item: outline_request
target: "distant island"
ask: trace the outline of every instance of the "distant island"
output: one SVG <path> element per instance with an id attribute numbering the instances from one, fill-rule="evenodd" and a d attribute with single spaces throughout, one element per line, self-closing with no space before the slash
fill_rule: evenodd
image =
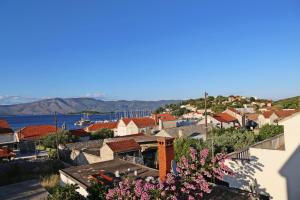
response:
<path id="1" fill-rule="evenodd" d="M 90 115 L 101 114 L 112 114 L 116 113 L 112 111 L 113 112 L 103 112 L 88 110 L 84 111 L 76 112 L 73 112 L 67 113 L 71 115 L 86 114 Z"/>
<path id="2" fill-rule="evenodd" d="M 148 101 L 144 101 L 136 100 L 130 101 L 124 100 L 112 101 L 108 101 L 100 100 L 92 98 L 51 98 L 53 99 L 48 99 L 27 103 L 11 105 L 0 105 L 0 115 L 47 115 L 55 113 L 55 112 L 59 114 L 82 113 L 87 111 L 90 113 L 96 113 L 94 114 L 103 113 L 120 112 L 129 111 L 138 111 L 136 110 L 145 111 L 153 111 L 160 107 L 168 104 L 179 103 L 179 100 L 170 100 Z"/>

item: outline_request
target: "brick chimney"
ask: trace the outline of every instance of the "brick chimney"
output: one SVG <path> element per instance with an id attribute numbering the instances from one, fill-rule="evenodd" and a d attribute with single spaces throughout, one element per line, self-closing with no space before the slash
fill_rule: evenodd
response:
<path id="1" fill-rule="evenodd" d="M 171 169 L 171 161 L 174 160 L 174 153 L 173 140 L 175 139 L 171 138 L 160 137 L 157 139 L 158 145 L 158 152 L 159 170 L 159 174 L 160 180 L 164 181 L 166 178 L 167 173 L 169 173 Z"/>

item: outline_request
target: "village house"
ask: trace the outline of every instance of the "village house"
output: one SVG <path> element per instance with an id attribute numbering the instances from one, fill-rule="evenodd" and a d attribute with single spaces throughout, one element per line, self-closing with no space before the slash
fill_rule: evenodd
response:
<path id="1" fill-rule="evenodd" d="M 58 131 L 61 131 L 61 129 L 57 129 L 55 126 L 51 125 L 30 125 L 32 126 L 27 126 L 17 131 L 17 141 L 19 142 L 18 144 L 21 152 L 25 153 L 26 152 L 35 152 L 36 149 L 35 148 L 37 144 L 42 138 L 51 134 L 55 134 L 57 130 Z"/>
<path id="2" fill-rule="evenodd" d="M 156 126 L 159 126 L 155 129 L 161 130 L 165 128 L 172 128 L 177 126 L 177 118 L 172 115 L 168 113 L 161 113 L 159 114 L 154 114 L 150 117 L 153 118 L 155 120 Z"/>
<path id="3" fill-rule="evenodd" d="M 228 108 L 222 113 L 226 113 L 231 116 L 237 119 L 240 125 L 240 126 L 244 127 L 246 122 L 245 123 L 245 119 L 242 113 L 241 113 L 234 108 Z"/>
<path id="4" fill-rule="evenodd" d="M 184 119 L 202 119 L 204 116 L 204 114 L 199 112 L 192 112 L 185 114 L 181 117 Z"/>
<path id="5" fill-rule="evenodd" d="M 246 119 L 246 128 L 254 130 L 252 129 L 254 129 L 258 127 L 259 127 L 259 118 L 260 114 L 256 113 L 247 113 L 246 115 L 245 113 Z"/>
<path id="6" fill-rule="evenodd" d="M 60 170 L 60 185 L 71 184 L 77 184 L 78 186 L 77 191 L 81 194 L 86 197 L 88 195 L 87 188 L 91 185 L 91 181 L 96 181 L 102 184 L 112 184 L 120 181 L 120 178 L 125 177 L 133 177 L 146 179 L 151 178 L 160 178 L 161 180 L 165 180 L 166 176 L 171 170 L 171 162 L 174 158 L 173 138 L 158 138 L 156 142 L 157 142 L 158 146 L 158 154 L 159 170 L 147 167 L 143 165 L 137 164 L 117 158 L 108 161 L 86 165 L 72 167 Z M 118 145 L 119 143 L 113 144 L 115 145 L 108 144 L 107 148 L 108 148 L 117 152 L 121 149 L 123 149 L 123 146 Z M 137 146 L 132 146 L 132 150 L 137 150 Z"/>
<path id="7" fill-rule="evenodd" d="M 91 133 L 99 131 L 103 129 L 108 129 L 114 131 L 115 136 L 117 134 L 117 130 L 118 122 L 102 122 L 100 123 L 95 123 L 90 125 L 85 128 L 85 131 Z"/>
<path id="8" fill-rule="evenodd" d="M 239 127 L 240 125 L 238 119 L 226 113 L 217 113 L 219 114 L 211 115 L 207 115 L 207 123 L 212 125 L 214 127 L 220 128 L 224 128 Z M 205 125 L 205 118 L 198 122 L 198 124 L 203 125 Z"/>
<path id="9" fill-rule="evenodd" d="M 195 139 L 199 139 L 206 140 L 207 137 L 206 136 L 205 125 L 190 125 L 186 126 L 182 126 L 173 128 L 165 129 L 162 130 L 155 135 L 156 137 L 160 137 L 175 138 L 187 137 Z M 212 128 L 209 124 L 209 132 Z"/>
<path id="10" fill-rule="evenodd" d="M 124 118 L 119 120 L 117 127 L 117 131 L 116 136 L 123 136 L 137 134 L 139 133 L 152 134 L 156 127 L 156 123 L 154 119 L 149 117 L 144 117 L 140 118 Z"/>
<path id="11" fill-rule="evenodd" d="M 280 110 L 270 110 L 266 111 L 259 115 L 258 120 L 259 127 L 260 127 L 267 124 L 271 125 L 276 124 L 280 120 L 290 116 L 295 113 L 299 112 L 299 110 L 291 109 L 284 109 Z"/>
<path id="12" fill-rule="evenodd" d="M 159 171 L 145 166 L 136 164 L 116 158 L 116 159 L 99 163 L 97 163 L 72 167 L 60 170 L 60 185 L 71 184 L 77 184 L 78 186 L 77 192 L 86 197 L 88 194 L 87 189 L 91 184 L 92 181 L 96 181 L 102 184 L 112 184 L 119 181 L 121 177 L 125 176 L 130 177 L 142 178 L 155 177 L 159 176 Z"/>
<path id="13" fill-rule="evenodd" d="M 136 154 L 132 155 L 130 147 L 134 145 L 135 146 L 139 145 L 140 152 L 142 153 L 144 160 L 136 160 L 136 162 L 142 162 L 149 166 L 154 166 L 155 155 L 157 148 L 157 138 L 154 136 L 148 135 L 142 134 L 138 134 L 132 135 L 119 137 L 104 139 L 106 140 L 98 140 L 83 142 L 70 143 L 65 145 L 61 148 L 64 155 L 65 160 L 70 160 L 71 164 L 76 165 L 92 164 L 93 163 L 102 162 L 116 157 L 122 155 L 119 151 L 117 154 L 113 154 L 107 143 L 110 143 L 126 146 L 126 148 L 122 147 L 124 151 L 121 153 L 126 153 L 128 159 L 132 157 L 140 157 L 140 154 Z M 127 142 L 122 143 L 126 140 Z"/>
<path id="14" fill-rule="evenodd" d="M 70 130 L 66 133 L 70 136 L 75 139 L 76 139 L 81 142 L 90 140 L 90 133 L 85 131 L 84 129 L 73 129 L 75 130 Z"/>
<path id="15" fill-rule="evenodd" d="M 300 195 L 299 184 L 300 186 L 300 175 L 299 171 L 300 163 L 300 139 L 299 135 L 300 113 L 296 113 L 278 121 L 280 122 L 277 123 L 284 126 L 284 134 L 279 135 L 253 145 L 248 148 L 229 154 L 232 160 L 228 161 L 228 166 L 236 173 L 236 177 L 226 177 L 226 181 L 229 183 L 230 187 L 238 188 L 244 190 L 252 191 L 263 195 L 268 196 L 272 199 L 285 200 L 298 200 Z"/>

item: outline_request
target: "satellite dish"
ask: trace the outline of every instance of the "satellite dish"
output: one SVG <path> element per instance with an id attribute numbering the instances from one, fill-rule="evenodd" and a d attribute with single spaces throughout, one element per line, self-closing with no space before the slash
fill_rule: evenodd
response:
<path id="1" fill-rule="evenodd" d="M 176 177 L 180 175 L 178 173 L 177 170 L 177 164 L 175 160 L 172 160 L 171 163 L 171 168 L 172 172 Z"/>

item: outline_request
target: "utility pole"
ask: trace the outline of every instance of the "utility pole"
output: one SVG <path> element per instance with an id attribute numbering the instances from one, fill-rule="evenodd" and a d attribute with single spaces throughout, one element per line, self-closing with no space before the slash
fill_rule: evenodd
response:
<path id="1" fill-rule="evenodd" d="M 208 128 L 207 115 L 207 98 L 208 94 L 209 93 L 205 92 L 205 133 L 207 137 L 208 132 Z"/>
<path id="2" fill-rule="evenodd" d="M 208 126 L 207 111 L 207 100 L 208 94 L 209 93 L 205 92 L 205 128 L 206 138 L 208 135 Z M 211 146 L 212 156 L 212 160 L 214 157 L 214 137 L 213 132 L 212 130 L 211 137 Z"/>
<path id="3" fill-rule="evenodd" d="M 57 114 L 55 111 L 54 116 L 55 125 L 56 137 L 56 143 L 57 157 L 58 161 L 60 159 L 59 156 L 59 150 L 58 135 L 58 131 L 57 118 Z"/>

